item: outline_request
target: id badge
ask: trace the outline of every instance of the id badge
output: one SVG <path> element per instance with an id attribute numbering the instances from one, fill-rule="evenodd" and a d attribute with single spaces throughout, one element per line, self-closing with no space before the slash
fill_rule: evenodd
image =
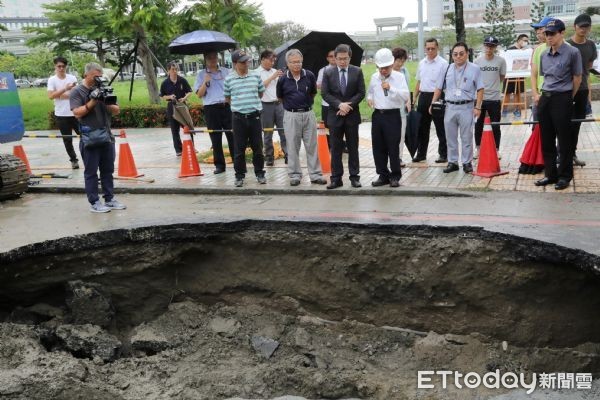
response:
<path id="1" fill-rule="evenodd" d="M 462 93 L 461 89 L 455 89 L 455 95 L 456 97 L 460 97 Z"/>

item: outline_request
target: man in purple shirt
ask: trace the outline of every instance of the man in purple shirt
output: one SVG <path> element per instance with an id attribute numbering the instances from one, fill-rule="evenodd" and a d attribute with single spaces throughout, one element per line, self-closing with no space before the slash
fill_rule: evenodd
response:
<path id="1" fill-rule="evenodd" d="M 545 186 L 549 184 L 555 184 L 555 190 L 561 190 L 566 189 L 573 177 L 573 150 L 574 142 L 571 132 L 571 122 L 573 111 L 573 99 L 579 88 L 582 78 L 582 62 L 580 53 L 577 48 L 566 43 L 564 39 L 565 25 L 560 19 L 553 19 L 546 25 L 545 32 L 548 42 L 549 49 L 541 55 L 540 72 L 544 77 L 544 82 L 542 88 L 542 95 L 538 103 L 538 115 L 541 129 L 542 149 L 545 167 L 545 177 L 535 182 L 535 186 Z M 560 150 L 559 163 L 557 168 L 556 152 L 556 142 L 557 138 Z"/>

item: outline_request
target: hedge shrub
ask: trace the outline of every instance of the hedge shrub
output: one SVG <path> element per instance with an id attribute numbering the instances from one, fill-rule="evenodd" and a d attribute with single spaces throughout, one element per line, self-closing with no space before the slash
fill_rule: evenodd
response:
<path id="1" fill-rule="evenodd" d="M 157 105 L 146 105 L 144 106 L 121 106 L 119 114 L 112 116 L 111 128 L 144 128 L 169 127 L 166 112 L 166 107 Z M 196 127 L 205 126 L 202 105 L 190 105 L 190 113 Z M 53 111 L 50 111 L 48 115 L 50 129 L 58 129 L 55 120 Z"/>

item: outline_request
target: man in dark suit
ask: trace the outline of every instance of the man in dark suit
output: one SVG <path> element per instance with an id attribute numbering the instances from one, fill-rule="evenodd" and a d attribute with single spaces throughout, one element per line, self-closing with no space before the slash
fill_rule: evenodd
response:
<path id="1" fill-rule="evenodd" d="M 334 51 L 337 67 L 328 68 L 324 73 L 321 89 L 323 99 L 328 103 L 330 108 L 328 113 L 327 120 L 332 141 L 331 158 L 331 182 L 326 189 L 334 189 L 343 185 L 342 178 L 344 172 L 342 163 L 343 141 L 345 136 L 348 149 L 348 163 L 351 185 L 356 188 L 361 187 L 359 172 L 358 139 L 359 126 L 361 119 L 359 108 L 359 104 L 365 96 L 365 85 L 362 70 L 358 67 L 349 64 L 352 54 L 351 47 L 345 44 L 339 44 Z"/>

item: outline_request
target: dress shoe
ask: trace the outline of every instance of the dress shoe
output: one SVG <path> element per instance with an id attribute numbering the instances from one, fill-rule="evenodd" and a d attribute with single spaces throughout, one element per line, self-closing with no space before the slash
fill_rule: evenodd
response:
<path id="1" fill-rule="evenodd" d="M 586 166 L 586 162 L 582 160 L 580 160 L 576 155 L 574 156 L 573 157 L 573 164 L 574 166 L 578 166 L 582 167 Z"/>
<path id="2" fill-rule="evenodd" d="M 234 184 L 237 187 L 242 187 L 244 182 L 243 178 L 236 178 Z"/>
<path id="3" fill-rule="evenodd" d="M 344 186 L 342 185 L 344 184 L 340 181 L 331 181 L 331 183 L 325 187 L 328 189 L 333 189 Z"/>
<path id="4" fill-rule="evenodd" d="M 287 166 L 288 162 L 288 157 L 286 154 L 284 157 L 284 162 Z"/>
<path id="5" fill-rule="evenodd" d="M 438 157 L 435 161 L 435 163 L 446 163 L 448 161 L 446 157 L 443 157 L 442 156 Z"/>
<path id="6" fill-rule="evenodd" d="M 449 173 L 460 170 L 459 169 L 459 167 L 457 164 L 453 163 L 448 163 L 447 167 L 442 171 L 445 173 Z"/>
<path id="7" fill-rule="evenodd" d="M 270 166 L 270 167 L 274 166 L 274 161 L 266 161 L 265 164 L 266 166 Z"/>
<path id="8" fill-rule="evenodd" d="M 318 178 L 310 181 L 312 182 L 310 183 L 316 184 L 323 185 L 327 183 L 328 182 L 324 179 L 322 178 Z"/>
<path id="9" fill-rule="evenodd" d="M 266 184 L 267 182 L 267 180 L 265 176 L 257 176 L 257 182 L 260 184 Z"/>
<path id="10" fill-rule="evenodd" d="M 377 180 L 373 181 L 371 183 L 373 187 L 377 187 L 386 185 L 390 183 L 390 181 L 388 178 L 384 178 L 381 176 L 379 176 Z"/>
<path id="11" fill-rule="evenodd" d="M 562 190 L 566 189 L 569 185 L 569 181 L 568 181 L 564 179 L 559 179 L 557 183 L 555 185 L 555 190 Z"/>
<path id="12" fill-rule="evenodd" d="M 535 186 L 544 186 L 557 183 L 557 180 L 546 177 L 544 177 L 544 178 L 534 182 Z"/>
<path id="13" fill-rule="evenodd" d="M 413 162 L 415 163 L 425 161 L 427 157 L 417 156 L 413 158 L 412 161 Z"/>
<path id="14" fill-rule="evenodd" d="M 471 163 L 467 163 L 463 164 L 463 169 L 464 173 L 472 173 L 473 171 L 473 167 Z"/>
<path id="15" fill-rule="evenodd" d="M 401 168 L 405 168 L 406 166 L 406 165 L 401 159 L 400 162 L 400 166 Z"/>
<path id="16" fill-rule="evenodd" d="M 296 186 L 300 185 L 300 182 L 302 182 L 298 179 L 291 179 L 290 182 L 290 186 Z"/>
<path id="17" fill-rule="evenodd" d="M 391 178 L 390 181 L 390 187 L 398 187 L 400 186 L 399 181 L 399 180 L 395 178 Z"/>
<path id="18" fill-rule="evenodd" d="M 214 170 L 214 174 L 220 174 L 225 172 L 225 169 L 217 168 Z"/>
<path id="19" fill-rule="evenodd" d="M 358 179 L 351 179 L 350 182 L 351 182 L 351 186 L 355 188 L 359 188 L 363 186 L 362 185 Z"/>

